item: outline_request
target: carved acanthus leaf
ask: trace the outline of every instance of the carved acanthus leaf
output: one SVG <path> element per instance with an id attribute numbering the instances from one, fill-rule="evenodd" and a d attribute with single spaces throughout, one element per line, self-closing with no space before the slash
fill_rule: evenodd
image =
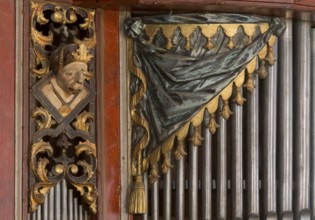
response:
<path id="1" fill-rule="evenodd" d="M 51 114 L 48 111 L 48 110 L 41 107 L 39 107 L 34 110 L 32 114 L 32 117 L 35 118 L 36 122 L 36 126 L 38 130 L 43 130 L 41 129 L 49 128 L 56 123 L 52 118 Z"/>

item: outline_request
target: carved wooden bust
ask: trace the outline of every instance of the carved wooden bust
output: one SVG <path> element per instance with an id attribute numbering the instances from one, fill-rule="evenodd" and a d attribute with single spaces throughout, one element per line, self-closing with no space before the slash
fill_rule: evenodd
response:
<path id="1" fill-rule="evenodd" d="M 86 49 L 84 44 L 79 45 L 77 44 L 66 44 L 57 49 L 51 56 L 51 68 L 54 74 L 47 83 L 42 86 L 41 90 L 44 95 L 58 111 L 64 117 L 71 113 L 72 110 L 87 96 L 88 92 L 84 85 L 85 80 L 91 77 L 91 75 L 88 71 L 88 66 L 87 64 L 91 58 L 91 56 Z"/>

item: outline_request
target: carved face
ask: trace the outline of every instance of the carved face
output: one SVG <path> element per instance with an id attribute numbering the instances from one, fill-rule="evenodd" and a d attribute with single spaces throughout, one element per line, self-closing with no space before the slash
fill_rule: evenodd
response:
<path id="1" fill-rule="evenodd" d="M 61 71 L 57 74 L 57 82 L 62 89 L 67 93 L 71 95 L 74 94 L 81 92 L 84 87 L 84 81 L 87 77 L 88 73 L 87 68 L 87 64 L 82 62 L 72 62 L 63 67 Z"/>

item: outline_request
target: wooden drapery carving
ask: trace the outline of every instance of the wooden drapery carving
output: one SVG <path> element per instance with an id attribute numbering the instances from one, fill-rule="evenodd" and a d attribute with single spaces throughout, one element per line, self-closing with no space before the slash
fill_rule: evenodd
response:
<path id="1" fill-rule="evenodd" d="M 249 92 L 255 88 L 253 75 L 256 71 L 262 79 L 268 75 L 266 66 L 274 63 L 272 47 L 277 35 L 282 33 L 284 26 L 280 20 L 275 18 L 230 14 L 187 14 L 183 15 L 161 15 L 126 19 L 125 28 L 126 35 L 132 39 L 129 53 L 129 67 L 131 75 L 131 117 L 133 125 L 132 138 L 132 173 L 135 178 L 135 186 L 132 192 L 129 209 L 130 213 L 146 213 L 146 206 L 142 174 L 148 170 L 150 182 L 154 182 L 159 176 L 159 167 L 164 174 L 172 167 L 170 154 L 173 150 L 176 160 L 186 154 L 184 145 L 189 129 L 190 123 L 195 128 L 191 140 L 194 145 L 201 145 L 203 139 L 200 130 L 200 126 L 203 120 L 204 111 L 208 111 L 210 115 L 209 129 L 211 133 L 215 133 L 217 129 L 215 114 L 219 111 L 220 115 L 226 120 L 233 114 L 229 107 L 229 101 L 235 89 L 233 101 L 240 105 L 245 101 L 240 92 L 242 86 L 246 87 Z M 223 109 L 218 109 L 219 99 L 223 99 Z"/>

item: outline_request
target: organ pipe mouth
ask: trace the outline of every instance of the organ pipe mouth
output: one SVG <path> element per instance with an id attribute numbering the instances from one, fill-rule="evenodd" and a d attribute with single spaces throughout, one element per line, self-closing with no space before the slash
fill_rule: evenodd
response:
<path id="1" fill-rule="evenodd" d="M 277 220 L 278 219 L 277 215 L 278 214 L 274 212 L 270 212 L 268 213 L 267 214 L 266 219 L 269 220 Z"/>
<path id="2" fill-rule="evenodd" d="M 249 215 L 248 219 L 251 220 L 259 220 L 259 218 L 260 220 L 259 215 L 255 214 L 249 214 Z"/>
<path id="3" fill-rule="evenodd" d="M 301 212 L 300 210 L 299 219 L 304 219 L 302 220 L 307 219 L 311 219 L 311 210 L 309 209 L 303 209 Z"/>
<path id="4" fill-rule="evenodd" d="M 282 218 L 280 219 L 285 220 L 292 220 L 294 216 L 293 214 L 294 213 L 290 211 L 286 211 L 282 214 Z"/>

